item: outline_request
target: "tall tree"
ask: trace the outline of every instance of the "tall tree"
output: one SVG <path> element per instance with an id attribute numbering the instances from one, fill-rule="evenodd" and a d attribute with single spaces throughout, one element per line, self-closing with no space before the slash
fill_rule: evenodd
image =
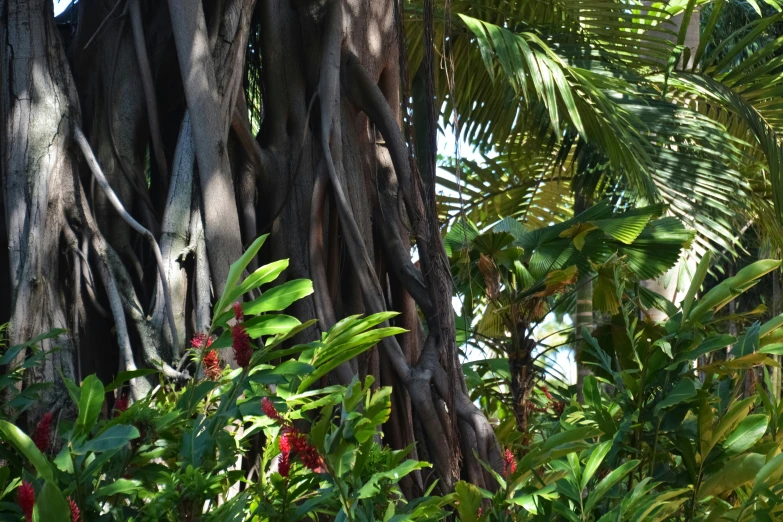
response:
<path id="1" fill-rule="evenodd" d="M 208 328 L 213 297 L 222 292 L 230 264 L 257 235 L 271 230 L 269 257 L 291 259 L 284 279 L 311 278 L 316 292 L 294 311 L 302 319 L 319 318 L 318 326 L 301 334 L 309 341 L 347 315 L 399 310 L 394 322 L 410 330 L 335 371 L 333 381 L 347 384 L 354 376 L 374 375 L 378 384 L 394 386 L 393 418 L 384 430 L 391 445 L 401 449 L 415 442 L 416 457 L 432 461 L 444 492 L 462 475 L 483 486 L 491 480 L 474 455 L 502 470 L 501 454 L 490 424 L 468 397 L 456 357 L 450 276 L 435 211 L 434 147 L 422 147 L 418 159 L 425 168 L 419 177 L 401 128 L 401 8 L 393 2 L 256 0 L 112 2 L 81 0 L 70 17 L 77 22 L 57 31 L 51 0 L 0 1 L 0 56 L 2 84 L 2 223 L 9 254 L 12 344 L 54 327 L 65 331 L 43 348 L 52 352 L 41 375 L 27 375 L 28 382 L 53 382 L 38 411 L 62 407 L 67 397 L 59 375 L 75 379 L 96 371 L 105 378 L 141 366 L 159 366 L 168 379 L 187 379 L 187 368 L 180 364 L 187 338 Z M 417 118 L 417 133 L 434 139 L 433 54 L 431 46 L 416 75 L 428 93 Z M 425 35 L 433 43 L 432 3 L 425 3 Z M 148 384 L 136 378 L 130 391 L 139 396 Z M 416 245 L 422 269 L 411 263 L 411 244 Z M 421 478 L 406 486 L 413 494 L 425 486 Z M 260 131 L 253 135 L 250 112 L 260 120 Z"/>

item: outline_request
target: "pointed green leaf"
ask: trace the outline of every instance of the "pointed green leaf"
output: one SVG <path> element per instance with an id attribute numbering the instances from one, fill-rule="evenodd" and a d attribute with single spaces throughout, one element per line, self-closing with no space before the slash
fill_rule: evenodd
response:
<path id="1" fill-rule="evenodd" d="M 79 437 L 89 434 L 99 417 L 104 400 L 104 387 L 95 375 L 90 375 L 82 381 L 80 396 L 78 417 L 74 426 L 74 436 Z"/>

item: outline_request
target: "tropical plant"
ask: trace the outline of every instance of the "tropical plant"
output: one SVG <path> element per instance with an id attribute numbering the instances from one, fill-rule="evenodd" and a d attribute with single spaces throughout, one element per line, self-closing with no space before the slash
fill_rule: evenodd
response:
<path id="1" fill-rule="evenodd" d="M 780 16 L 773 8 L 744 2 L 655 2 L 629 8 L 625 2 L 589 4 L 567 0 L 563 2 L 504 3 L 471 1 L 454 3 L 443 15 L 452 22 L 443 26 L 449 37 L 433 39 L 459 66 L 443 71 L 438 97 L 459 116 L 458 134 L 484 155 L 481 161 L 462 160 L 458 167 L 449 159 L 438 182 L 448 191 L 441 196 L 441 213 L 453 220 L 466 215 L 483 228 L 509 216 L 535 228 L 573 216 L 572 192 L 593 201 L 609 196 L 621 208 L 636 201 L 668 203 L 670 212 L 698 232 L 690 254 L 696 262 L 707 249 L 721 255 L 735 254 L 739 237 L 749 220 L 780 247 L 778 228 L 782 187 L 779 182 L 778 115 Z M 684 45 L 690 23 L 698 23 L 699 9 L 706 10 L 701 38 L 692 49 Z M 423 44 L 420 26 L 414 25 L 410 35 L 411 61 L 416 62 Z M 743 3 L 748 16 L 726 20 Z M 476 75 L 482 67 L 488 74 Z"/>
<path id="2" fill-rule="evenodd" d="M 3 123 L 0 219 L 0 286 L 9 297 L 0 308 L 0 323 L 10 321 L 10 343 L 17 345 L 43 331 L 64 330 L 61 336 L 43 341 L 41 349 L 58 353 L 26 378 L 51 383 L 30 415 L 31 420 L 66 400 L 65 378 L 78 382 L 93 372 L 108 380 L 119 371 L 161 367 L 170 378 L 187 379 L 180 364 L 190 337 L 220 324 L 211 312 L 226 283 L 231 265 L 259 235 L 273 229 L 269 259 L 248 258 L 249 272 L 270 259 L 290 258 L 283 280 L 312 280 L 316 293 L 292 304 L 291 315 L 304 323 L 318 318 L 318 325 L 298 333 L 300 341 L 316 341 L 346 316 L 404 311 L 395 321 L 411 333 L 386 337 L 369 357 L 375 382 L 396 387 L 413 406 L 411 414 L 392 417 L 391 444 L 399 450 L 415 442 L 428 448 L 440 486 L 448 490 L 461 472 L 457 431 L 500 457 L 488 422 L 465 396 L 455 343 L 448 264 L 443 251 L 434 198 L 435 149 L 416 148 L 416 157 L 427 169 L 412 170 L 407 133 L 401 129 L 406 71 L 400 70 L 402 3 L 389 0 L 356 10 L 341 0 L 305 5 L 293 0 L 158 1 L 150 0 L 57 2 L 68 9 L 55 19 L 51 0 L 0 1 L 0 77 L 15 79 L 1 85 L 0 112 Z M 332 376 L 345 386 L 367 366 L 364 359 L 338 366 Z M 434 120 L 416 126 L 416 136 L 434 140 L 438 129 Z M 411 260 L 411 243 L 424 253 L 421 270 Z M 432 75 L 434 58 L 430 55 L 418 76 Z M 415 439 L 419 422 L 434 436 Z M 422 310 L 427 328 L 420 328 L 417 307 Z"/>
<path id="3" fill-rule="evenodd" d="M 549 314 L 573 300 L 573 291 L 565 291 L 593 279 L 592 296 L 593 305 L 598 311 L 616 314 L 622 306 L 614 285 L 616 270 L 622 270 L 625 278 L 635 282 L 659 276 L 676 264 L 693 235 L 674 217 L 661 217 L 665 210 L 664 206 L 656 205 L 615 213 L 607 200 L 573 218 L 552 226 L 528 230 L 518 221 L 508 218 L 482 233 L 469 222 L 452 227 L 445 239 L 450 252 L 458 291 L 463 301 L 463 322 L 475 325 L 468 337 L 475 347 L 484 348 L 497 358 L 490 361 L 472 361 L 468 366 L 474 370 L 485 362 L 509 372 L 505 379 L 511 392 L 505 406 L 516 416 L 518 432 L 527 433 L 527 418 L 534 405 L 530 400 L 536 380 L 541 378 L 549 350 L 535 341 L 533 332 Z M 496 387 L 495 379 L 478 384 L 473 373 L 474 398 L 494 396 L 487 390 Z M 660 296 L 644 290 L 645 303 L 650 305 Z"/>
<path id="4" fill-rule="evenodd" d="M 611 325 L 581 333 L 596 370 L 585 382 L 583 403 L 572 397 L 559 418 L 541 414 L 531 420 L 530 439 L 499 436 L 508 449 L 506 474 L 496 476 L 502 487 L 494 494 L 462 482 L 456 486 L 457 510 L 462 521 L 559 520 L 578 521 L 635 521 L 780 520 L 783 513 L 781 482 L 781 402 L 775 398 L 766 369 L 777 364 L 770 357 L 780 351 L 782 316 L 749 325 L 737 338 L 723 333 L 721 325 L 732 317 L 721 312 L 729 302 L 760 281 L 761 277 L 780 266 L 780 261 L 766 260 L 752 264 L 697 298 L 710 258 L 705 257 L 681 307 L 667 306 L 669 318 L 665 323 L 650 322 L 637 286 L 627 280 L 623 270 L 614 270 L 615 291 L 622 304 Z M 743 386 L 751 369 L 761 367 L 764 378 L 750 390 Z M 730 347 L 728 360 L 721 356 L 721 348 Z"/>
<path id="5" fill-rule="evenodd" d="M 351 521 L 367 521 L 386 516 L 387 520 L 436 520 L 444 516 L 439 497 L 406 500 L 397 483 L 428 464 L 406 459 L 411 449 L 393 451 L 381 445 L 381 427 L 390 419 L 391 389 L 371 389 L 372 377 L 345 387 L 312 388 L 333 369 L 372 347 L 382 338 L 400 333 L 398 327 L 372 328 L 390 318 L 390 313 L 346 318 L 327 331 L 320 341 L 286 347 L 283 342 L 309 326 L 278 312 L 312 290 L 308 282 L 290 281 L 244 304 L 235 301 L 278 275 L 285 264 L 275 263 L 259 268 L 239 284 L 239 275 L 265 239 L 260 237 L 244 257 L 232 265 L 224 294 L 218 299 L 215 328 L 195 338 L 191 354 L 200 361 L 198 376 L 180 386 L 160 374 L 155 390 L 133 401 L 119 390 L 134 390 L 129 383 L 158 373 L 149 369 L 124 372 L 106 387 L 92 374 L 78 386 L 65 378 L 70 398 L 79 409 L 75 421 L 46 412 L 30 436 L 14 423 L 39 388 L 27 388 L 6 406 L 12 414 L 0 420 L 0 457 L 5 463 L 0 472 L 0 499 L 16 494 L 18 502 L 0 502 L 0 512 L 6 519 L 51 522 L 86 520 L 214 520 L 304 520 L 316 513 Z M 220 367 L 217 353 L 232 347 L 240 368 Z M 57 331 L 6 350 L 9 359 Z M 36 350 L 25 360 L 24 367 L 40 366 L 44 351 Z M 106 393 L 118 392 L 112 409 L 105 406 Z M 13 388 L 17 374 L 11 372 L 4 385 Z M 220 313 L 234 301 L 233 312 Z"/>

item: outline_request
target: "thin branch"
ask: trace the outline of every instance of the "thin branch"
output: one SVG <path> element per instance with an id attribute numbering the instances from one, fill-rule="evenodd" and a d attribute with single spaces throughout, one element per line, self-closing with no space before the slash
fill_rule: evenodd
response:
<path id="1" fill-rule="evenodd" d="M 83 50 L 87 49 L 87 48 L 98 35 L 108 21 L 109 21 L 113 14 L 123 2 L 123 0 L 118 0 L 100 24 L 99 26 L 83 47 Z M 124 10 L 118 17 L 118 18 L 124 14 Z M 127 4 L 126 7 L 127 10 Z"/>
<path id="2" fill-rule="evenodd" d="M 122 299 L 119 292 L 117 283 L 109 265 L 104 258 L 102 270 L 99 271 L 103 278 L 107 293 L 115 324 L 115 328 L 120 349 L 120 366 L 119 371 L 132 371 L 137 370 L 129 336 Z M 131 390 L 131 394 L 134 400 L 139 400 L 135 379 L 131 379 L 129 383 Z"/>
<path id="3" fill-rule="evenodd" d="M 411 222 L 415 222 L 413 215 L 414 207 L 412 199 L 412 181 L 410 165 L 406 146 L 398 126 L 396 117 L 379 87 L 372 79 L 353 53 L 344 52 L 342 83 L 348 97 L 359 109 L 363 111 L 376 126 L 383 137 L 389 150 L 401 187 L 403 196 Z"/>
<path id="4" fill-rule="evenodd" d="M 81 280 L 82 272 L 78 238 L 72 228 L 66 224 L 63 229 L 67 244 L 72 252 L 73 276 L 73 314 L 71 332 L 76 352 L 77 371 L 76 378 L 76 383 L 80 382 L 82 376 L 81 361 L 81 353 L 79 331 L 79 314 L 81 306 Z"/>
<path id="5" fill-rule="evenodd" d="M 81 248 L 78 253 L 82 263 L 82 274 L 85 278 L 85 288 L 89 298 L 93 306 L 96 310 L 104 319 L 108 319 L 110 315 L 106 309 L 98 302 L 94 289 L 96 288 L 94 277 L 88 261 L 89 255 L 89 243 L 87 237 L 83 237 Z"/>
<path id="6" fill-rule="evenodd" d="M 74 128 L 74 136 L 96 180 L 115 209 L 130 226 L 149 241 L 155 255 L 165 299 L 169 325 L 174 346 L 179 347 L 168 283 L 165 274 L 165 268 L 159 247 L 152 233 L 141 225 L 127 212 L 104 176 L 87 140 L 80 128 L 77 124 Z"/>
<path id="7" fill-rule="evenodd" d="M 146 44 L 141 15 L 139 0 L 129 0 L 129 8 L 131 24 L 137 59 L 145 97 L 151 142 L 157 166 L 161 177 L 164 190 L 168 187 L 169 179 L 168 167 L 163 148 L 158 112 L 157 101 Z"/>

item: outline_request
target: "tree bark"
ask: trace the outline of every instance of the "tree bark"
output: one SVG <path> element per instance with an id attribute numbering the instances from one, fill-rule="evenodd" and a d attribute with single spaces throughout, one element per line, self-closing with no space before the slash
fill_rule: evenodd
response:
<path id="1" fill-rule="evenodd" d="M 582 329 L 586 328 L 590 331 L 594 326 L 592 300 L 593 286 L 591 278 L 585 278 L 577 283 L 576 296 L 576 314 L 574 318 L 574 340 L 576 348 L 575 352 L 576 368 L 576 387 L 579 400 L 583 400 L 583 393 L 584 379 L 591 373 L 589 366 L 583 363 L 582 359 L 581 348 L 583 343 L 582 338 Z M 578 215 L 585 211 L 591 204 L 588 197 L 583 194 L 575 194 L 574 215 Z"/>
<path id="2" fill-rule="evenodd" d="M 418 176 L 400 126 L 400 34 L 390 1 L 322 0 L 224 0 L 203 9 L 200 1 L 169 0 L 167 6 L 144 0 L 132 0 L 130 16 L 94 0 L 82 0 L 69 63 L 55 28 L 50 0 L 2 1 L 3 124 L 2 173 L 4 219 L 13 301 L 13 341 L 28 338 L 52 327 L 77 327 L 44 348 L 64 347 L 32 381 L 58 381 L 56 367 L 73 377 L 75 335 L 82 332 L 112 348 L 82 356 L 78 363 L 108 379 L 121 369 L 162 364 L 168 377 L 178 379 L 183 340 L 209 327 L 211 305 L 223 289 L 230 264 L 242 254 L 242 245 L 269 230 L 271 237 L 259 260 L 290 258 L 282 279 L 311 278 L 317 294 L 297 303 L 291 312 L 302 321 L 317 317 L 321 325 L 299 335 L 309 341 L 344 316 L 395 309 L 403 313 L 393 321 L 409 330 L 335 372 L 331 381 L 346 383 L 356 375 L 373 374 L 378 385 L 394 386 L 394 413 L 384 432 L 395 449 L 418 443 L 412 457 L 431 458 L 443 493 L 463 476 L 486 488 L 494 485 L 473 454 L 502 471 L 500 450 L 489 421 L 469 399 L 456 355 L 450 279 L 434 201 L 434 106 L 426 106 L 429 122 L 416 132 L 429 136 L 428 169 Z M 251 34 L 251 52 L 261 56 L 257 77 L 263 82 L 263 118 L 259 135 L 254 139 L 242 84 L 251 60 L 245 56 Z M 103 175 L 118 199 L 110 208 L 85 164 L 94 155 L 91 172 Z M 428 482 L 418 473 L 402 484 L 408 494 L 420 494 Z M 413 266 L 410 254 L 414 241 L 425 270 Z M 156 263 L 152 243 L 141 241 L 151 231 L 162 255 Z M 88 138 L 75 147 L 73 129 L 84 128 Z M 145 382 L 136 382 L 130 391 L 143 394 Z M 174 328 L 168 329 L 167 308 L 171 308 Z M 170 283 L 167 297 L 159 273 Z M 432 55 L 426 72 L 431 79 L 434 63 Z M 51 399 L 42 408 L 56 407 Z"/>

